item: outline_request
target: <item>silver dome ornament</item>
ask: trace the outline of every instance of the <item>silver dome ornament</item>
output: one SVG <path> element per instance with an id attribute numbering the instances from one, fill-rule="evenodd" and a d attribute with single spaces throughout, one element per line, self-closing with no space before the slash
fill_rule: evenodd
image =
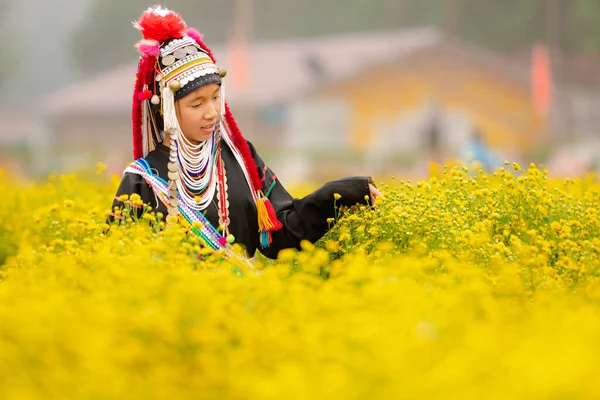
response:
<path id="1" fill-rule="evenodd" d="M 151 103 L 155 105 L 159 105 L 160 103 L 160 97 L 157 95 L 153 95 L 151 99 Z"/>

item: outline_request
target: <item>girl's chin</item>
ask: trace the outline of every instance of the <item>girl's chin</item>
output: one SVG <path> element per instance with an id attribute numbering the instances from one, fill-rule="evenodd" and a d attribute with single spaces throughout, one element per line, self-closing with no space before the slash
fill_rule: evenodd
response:
<path id="1" fill-rule="evenodd" d="M 202 142 L 210 139 L 212 135 L 212 132 L 208 133 L 209 132 L 203 132 L 195 134 L 194 137 L 190 138 L 190 140 L 196 143 Z"/>

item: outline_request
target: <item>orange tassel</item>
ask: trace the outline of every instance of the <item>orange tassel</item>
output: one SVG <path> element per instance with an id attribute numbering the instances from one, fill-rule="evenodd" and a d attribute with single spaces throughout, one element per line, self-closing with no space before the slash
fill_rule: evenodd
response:
<path id="1" fill-rule="evenodd" d="M 268 211 L 265 204 L 263 199 L 258 199 L 256 203 L 259 228 L 259 232 L 265 232 L 271 230 L 273 227 L 273 225 L 269 218 Z"/>
<path id="2" fill-rule="evenodd" d="M 264 197 L 260 197 L 256 202 L 259 228 L 259 232 L 264 232 L 281 229 L 282 228 L 282 224 L 277 218 L 273 207 L 268 199 Z"/>

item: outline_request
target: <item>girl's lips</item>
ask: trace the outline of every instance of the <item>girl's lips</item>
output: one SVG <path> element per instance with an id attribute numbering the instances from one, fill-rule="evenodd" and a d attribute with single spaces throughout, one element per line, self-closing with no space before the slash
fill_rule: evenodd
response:
<path id="1" fill-rule="evenodd" d="M 212 133 L 215 128 L 215 124 L 210 124 L 212 125 L 208 125 L 204 127 L 199 128 L 201 129 L 201 130 L 208 133 Z"/>

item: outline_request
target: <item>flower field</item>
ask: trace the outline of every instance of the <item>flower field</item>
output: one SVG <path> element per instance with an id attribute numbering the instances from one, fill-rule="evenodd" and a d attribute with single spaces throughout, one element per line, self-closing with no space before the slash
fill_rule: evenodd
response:
<path id="1" fill-rule="evenodd" d="M 491 399 L 595 399 L 600 397 L 600 382 L 596 380 L 600 356 L 600 185 L 593 176 L 557 181 L 538 168 L 509 165 L 490 176 L 462 168 L 446 169 L 421 182 L 394 180 L 378 185 L 385 195 L 374 209 L 363 207 L 344 211 L 332 230 L 315 245 L 303 243 L 303 251 L 285 250 L 276 262 L 258 258 L 255 271 L 235 273 L 230 265 L 208 253 L 183 229 L 163 230 L 153 215 L 106 230 L 105 220 L 119 178 L 99 174 L 50 176 L 44 183 L 18 183 L 0 172 L 0 189 L 4 195 L 0 216 L 0 399 L 311 399 L 316 398 L 349 399 L 428 398 Z"/>

